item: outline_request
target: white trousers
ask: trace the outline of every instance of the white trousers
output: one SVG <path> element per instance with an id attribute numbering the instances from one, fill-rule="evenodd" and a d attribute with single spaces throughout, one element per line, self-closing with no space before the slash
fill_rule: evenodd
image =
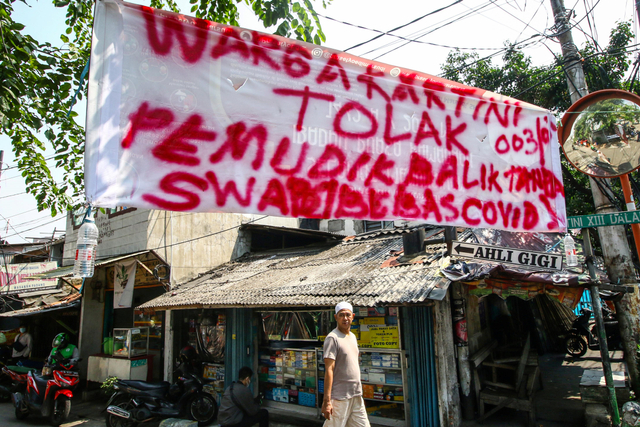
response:
<path id="1" fill-rule="evenodd" d="M 349 399 L 341 400 L 330 400 L 334 411 L 329 420 L 325 420 L 323 427 L 370 427 L 370 425 L 366 411 L 364 401 L 361 395 Z"/>

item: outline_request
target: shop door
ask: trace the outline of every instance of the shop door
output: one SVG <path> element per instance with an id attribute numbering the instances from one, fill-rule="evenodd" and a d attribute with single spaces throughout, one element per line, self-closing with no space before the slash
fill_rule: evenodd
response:
<path id="1" fill-rule="evenodd" d="M 431 307 L 405 307 L 403 311 L 404 342 L 407 343 L 406 350 L 409 355 L 409 365 L 408 374 L 410 387 L 411 417 L 411 426 L 435 427 L 440 425 L 439 421 L 438 394 L 433 329 L 433 315 Z"/>
<path id="2" fill-rule="evenodd" d="M 227 324 L 225 359 L 225 388 L 231 384 L 231 382 L 237 380 L 238 373 L 241 367 L 246 366 L 250 367 L 255 373 L 257 362 L 255 351 L 255 345 L 257 334 L 257 328 L 253 318 L 253 310 L 249 309 L 228 309 L 226 314 Z"/>

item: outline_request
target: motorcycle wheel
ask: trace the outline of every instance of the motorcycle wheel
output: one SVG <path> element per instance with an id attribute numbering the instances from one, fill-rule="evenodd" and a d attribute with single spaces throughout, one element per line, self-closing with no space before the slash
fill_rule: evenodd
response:
<path id="1" fill-rule="evenodd" d="M 565 346 L 567 353 L 574 357 L 582 357 L 586 353 L 587 349 L 587 345 L 583 338 L 577 335 L 571 335 L 566 339 Z"/>
<path id="2" fill-rule="evenodd" d="M 201 427 L 210 425 L 217 417 L 218 413 L 218 407 L 214 397 L 207 393 L 202 392 L 195 395 L 188 403 L 187 412 L 190 418 L 198 422 L 198 426 Z"/>
<path id="3" fill-rule="evenodd" d="M 22 408 L 15 408 L 15 415 L 16 419 L 21 420 L 23 420 L 27 418 L 29 414 L 29 411 L 25 409 L 25 410 L 20 409 Z"/>
<path id="4" fill-rule="evenodd" d="M 71 407 L 71 402 L 69 398 L 61 395 L 61 396 L 54 400 L 53 405 L 52 411 L 50 417 L 50 421 L 51 425 L 56 427 L 64 423 L 68 418 L 70 413 Z"/>
<path id="5" fill-rule="evenodd" d="M 109 413 L 107 411 L 105 420 L 107 427 L 133 427 L 138 424 L 134 421 L 129 419 L 125 419 Z M 113 406 L 117 406 L 130 412 L 134 407 L 130 397 L 126 395 L 123 395 L 116 398 L 111 404 Z"/>

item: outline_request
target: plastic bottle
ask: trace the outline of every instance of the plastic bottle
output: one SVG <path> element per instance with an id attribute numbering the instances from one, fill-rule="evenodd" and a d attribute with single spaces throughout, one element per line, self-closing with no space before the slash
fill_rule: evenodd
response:
<path id="1" fill-rule="evenodd" d="M 89 213 L 78 231 L 77 246 L 74 267 L 74 276 L 79 277 L 92 277 L 94 273 L 95 261 L 97 254 L 97 248 L 99 232 L 90 211 Z"/>
<path id="2" fill-rule="evenodd" d="M 574 239 L 568 234 L 564 237 L 564 246 L 566 261 L 566 266 L 573 267 L 578 265 L 578 260 L 575 245 Z"/>

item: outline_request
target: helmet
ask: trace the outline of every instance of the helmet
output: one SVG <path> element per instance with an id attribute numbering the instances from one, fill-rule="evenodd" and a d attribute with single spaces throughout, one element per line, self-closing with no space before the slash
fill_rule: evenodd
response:
<path id="1" fill-rule="evenodd" d="M 63 332 L 55 336 L 52 342 L 52 347 L 56 347 L 62 349 L 62 348 L 66 348 L 70 341 L 69 338 L 68 334 Z"/>
<path id="2" fill-rule="evenodd" d="M 180 357 L 181 361 L 186 362 L 191 362 L 195 360 L 196 356 L 196 351 L 194 347 L 192 346 L 185 346 L 180 352 Z"/>

